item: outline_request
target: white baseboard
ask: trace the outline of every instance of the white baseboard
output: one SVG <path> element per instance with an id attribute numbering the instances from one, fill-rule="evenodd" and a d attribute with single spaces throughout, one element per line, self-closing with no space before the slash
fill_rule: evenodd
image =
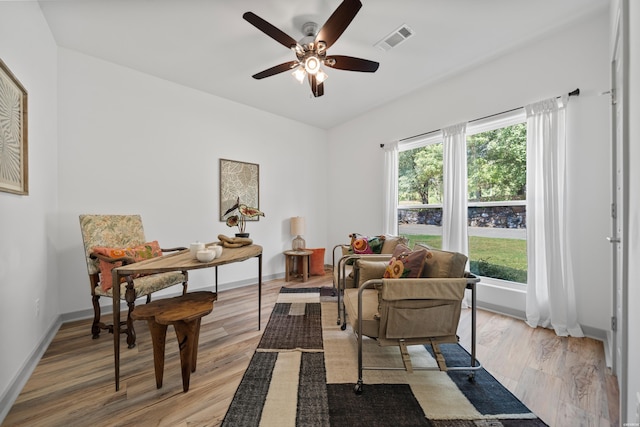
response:
<path id="1" fill-rule="evenodd" d="M 20 369 L 16 374 L 5 391 L 0 398 L 0 423 L 1 425 L 25 385 L 60 328 L 62 324 L 61 316 L 58 316 L 47 331 L 38 345 L 25 361 Z"/>

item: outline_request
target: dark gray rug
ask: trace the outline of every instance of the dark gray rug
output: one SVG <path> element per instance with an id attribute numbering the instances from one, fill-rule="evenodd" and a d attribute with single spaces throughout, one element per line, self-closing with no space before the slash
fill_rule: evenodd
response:
<path id="1" fill-rule="evenodd" d="M 365 372 L 365 392 L 357 396 L 353 390 L 357 372 L 353 372 L 356 340 L 350 329 L 342 332 L 336 324 L 336 306 L 326 288 L 296 289 L 283 287 L 260 343 L 238 388 L 222 424 L 226 426 L 374 426 L 508 426 L 547 426 L 484 369 L 476 371 L 474 383 L 468 380 L 468 373 L 463 371 L 424 371 L 412 374 L 400 372 L 393 377 L 386 373 L 379 377 Z M 440 345 L 448 366 L 468 366 L 470 355 L 458 344 Z M 416 360 L 431 359 L 426 348 L 417 347 L 421 353 Z M 400 359 L 397 349 L 389 353 L 391 359 Z M 379 357 L 388 357 L 382 349 Z"/>

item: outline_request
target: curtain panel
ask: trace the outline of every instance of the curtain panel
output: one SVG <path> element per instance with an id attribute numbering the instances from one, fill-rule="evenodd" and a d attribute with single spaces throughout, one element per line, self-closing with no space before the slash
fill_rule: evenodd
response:
<path id="1" fill-rule="evenodd" d="M 444 173 L 443 180 L 443 190 L 442 245 L 443 250 L 460 252 L 468 256 L 467 213 L 467 167 L 466 122 L 443 129 L 443 169 Z"/>
<path id="2" fill-rule="evenodd" d="M 526 106 L 527 124 L 527 246 L 528 268 L 526 303 L 526 322 L 531 326 L 553 327 L 558 336 L 567 336 L 582 337 L 583 333 L 577 321 L 577 315 L 572 270 L 567 250 L 566 201 L 566 98 L 560 99 L 552 98 Z"/>
<path id="3" fill-rule="evenodd" d="M 398 142 L 394 142 L 384 145 L 384 161 L 383 184 L 384 197 L 383 204 L 383 225 L 382 229 L 384 234 L 393 235 L 398 235 L 398 151 Z"/>

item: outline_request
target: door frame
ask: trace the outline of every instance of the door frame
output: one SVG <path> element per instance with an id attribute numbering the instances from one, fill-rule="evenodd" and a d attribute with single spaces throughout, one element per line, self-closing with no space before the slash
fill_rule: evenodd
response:
<path id="1" fill-rule="evenodd" d="M 611 216 L 611 237 L 608 238 L 611 244 L 612 280 L 612 300 L 611 353 L 612 369 L 618 381 L 621 420 L 626 419 L 628 402 L 628 381 L 627 377 L 628 367 L 628 244 L 629 163 L 629 112 L 628 99 L 629 77 L 628 26 L 625 20 L 628 15 L 628 0 L 616 1 L 612 33 L 611 66 Z"/>

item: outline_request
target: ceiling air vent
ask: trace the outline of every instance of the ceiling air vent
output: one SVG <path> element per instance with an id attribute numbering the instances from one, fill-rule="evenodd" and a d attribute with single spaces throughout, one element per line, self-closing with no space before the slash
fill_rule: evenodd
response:
<path id="1" fill-rule="evenodd" d="M 413 31 L 410 27 L 404 24 L 398 28 L 382 39 L 382 40 L 375 44 L 376 47 L 384 51 L 387 51 L 395 47 L 403 42 L 413 35 Z"/>

